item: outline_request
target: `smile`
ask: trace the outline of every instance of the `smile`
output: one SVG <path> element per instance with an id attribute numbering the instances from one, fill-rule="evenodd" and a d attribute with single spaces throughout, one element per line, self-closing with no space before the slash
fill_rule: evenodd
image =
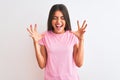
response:
<path id="1" fill-rule="evenodd" d="M 56 25 L 56 28 L 60 29 L 63 25 Z"/>

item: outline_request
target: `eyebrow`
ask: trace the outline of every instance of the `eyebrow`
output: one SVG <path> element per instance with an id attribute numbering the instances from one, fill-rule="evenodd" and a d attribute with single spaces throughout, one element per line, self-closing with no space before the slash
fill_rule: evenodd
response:
<path id="1" fill-rule="evenodd" d="M 58 16 L 54 16 L 52 17 L 56 17 Z M 63 17 L 65 16 L 61 16 L 59 17 Z"/>

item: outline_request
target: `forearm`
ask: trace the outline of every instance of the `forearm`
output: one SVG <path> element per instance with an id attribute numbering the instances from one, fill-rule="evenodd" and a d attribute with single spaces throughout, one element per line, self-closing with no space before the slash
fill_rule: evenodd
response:
<path id="1" fill-rule="evenodd" d="M 43 69 L 45 66 L 45 61 L 44 57 L 41 52 L 41 46 L 37 43 L 39 42 L 36 42 L 33 40 L 35 51 L 38 64 L 41 69 Z"/>
<path id="2" fill-rule="evenodd" d="M 76 59 L 77 64 L 79 67 L 82 66 L 83 62 L 84 54 L 84 40 L 83 39 L 79 39 L 79 43 L 77 52 Z"/>

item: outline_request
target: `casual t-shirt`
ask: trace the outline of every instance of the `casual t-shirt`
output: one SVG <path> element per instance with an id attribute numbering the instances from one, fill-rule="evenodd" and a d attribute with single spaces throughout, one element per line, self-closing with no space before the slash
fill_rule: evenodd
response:
<path id="1" fill-rule="evenodd" d="M 44 36 L 39 42 L 40 45 L 44 45 L 47 51 L 47 60 L 45 69 L 44 80 L 79 80 L 79 77 L 77 71 L 77 67 L 74 61 L 73 56 L 73 49 L 74 45 L 78 43 L 78 39 L 74 34 L 69 31 L 65 31 L 67 32 L 61 34 L 57 34 L 51 31 L 47 31 Z"/>

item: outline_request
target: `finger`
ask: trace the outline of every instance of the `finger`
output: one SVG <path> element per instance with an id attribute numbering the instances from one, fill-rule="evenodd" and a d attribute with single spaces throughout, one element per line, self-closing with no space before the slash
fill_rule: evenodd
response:
<path id="1" fill-rule="evenodd" d="M 31 32 L 33 32 L 32 24 L 31 23 L 30 28 Z"/>
<path id="2" fill-rule="evenodd" d="M 31 34 L 32 34 L 31 30 L 27 28 L 27 31 Z"/>
<path id="3" fill-rule="evenodd" d="M 80 29 L 80 25 L 78 19 L 77 22 L 78 29 Z"/>
<path id="4" fill-rule="evenodd" d="M 85 27 L 83 29 L 85 30 L 87 26 L 87 24 L 85 24 Z"/>
<path id="5" fill-rule="evenodd" d="M 86 21 L 85 19 L 82 25 L 82 29 L 83 28 L 86 22 Z"/>
<path id="6" fill-rule="evenodd" d="M 34 31 L 37 31 L 37 24 L 35 24 L 34 29 Z"/>
<path id="7" fill-rule="evenodd" d="M 32 37 L 32 35 L 29 35 L 29 37 Z"/>
<path id="8" fill-rule="evenodd" d="M 85 32 L 87 31 L 83 31 L 83 35 Z"/>

